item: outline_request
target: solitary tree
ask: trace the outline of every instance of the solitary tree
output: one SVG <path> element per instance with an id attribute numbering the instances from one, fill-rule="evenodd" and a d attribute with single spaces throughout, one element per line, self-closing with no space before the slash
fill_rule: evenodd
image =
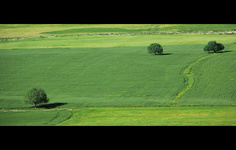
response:
<path id="1" fill-rule="evenodd" d="M 50 100 L 47 97 L 47 96 L 44 90 L 40 88 L 33 88 L 27 91 L 23 94 L 24 97 L 24 101 L 25 103 L 34 104 L 36 110 L 36 105 L 42 103 L 46 103 Z"/>
<path id="2" fill-rule="evenodd" d="M 153 44 L 149 44 L 151 45 L 147 47 L 149 48 L 146 49 L 148 49 L 148 53 L 153 54 L 154 52 L 155 55 L 159 55 L 157 54 L 161 55 L 163 53 L 163 49 L 161 45 L 157 43 L 151 43 Z"/>
<path id="3" fill-rule="evenodd" d="M 215 54 L 217 52 L 224 49 L 224 45 L 220 43 L 216 43 L 216 41 L 211 41 L 207 43 L 209 44 L 204 47 L 204 51 L 209 51 L 207 52 L 214 51 Z"/>

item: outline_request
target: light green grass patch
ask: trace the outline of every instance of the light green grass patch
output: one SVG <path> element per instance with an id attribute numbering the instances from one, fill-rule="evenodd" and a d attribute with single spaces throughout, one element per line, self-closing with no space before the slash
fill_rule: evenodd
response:
<path id="1" fill-rule="evenodd" d="M 85 108 L 73 110 L 73 116 L 68 120 L 57 125 L 60 126 L 199 126 L 197 125 L 204 126 L 232 126 L 236 125 L 236 121 L 235 117 L 236 115 L 236 111 L 235 107 L 145 107 L 137 108 Z"/>

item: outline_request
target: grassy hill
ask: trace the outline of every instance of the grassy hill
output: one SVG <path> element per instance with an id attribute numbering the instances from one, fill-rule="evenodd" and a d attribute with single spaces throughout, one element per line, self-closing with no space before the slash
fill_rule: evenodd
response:
<path id="1" fill-rule="evenodd" d="M 31 105 L 22 103 L 22 94 L 28 89 L 32 87 L 40 87 L 44 89 L 50 98 L 49 105 L 64 104 L 55 106 L 55 107 L 63 110 L 55 110 L 51 112 L 48 119 L 42 120 L 44 123 L 35 122 L 35 124 L 44 125 L 48 124 L 53 125 L 58 123 L 46 123 L 53 118 L 56 118 L 57 114 L 55 111 L 68 111 L 63 108 L 73 108 L 72 114 L 76 116 L 76 114 L 87 107 L 101 107 L 99 111 L 107 111 L 104 107 L 129 107 L 123 111 L 131 112 L 132 107 L 177 106 L 183 106 L 187 109 L 193 109 L 185 106 L 235 106 L 235 91 L 236 87 L 235 80 L 236 73 L 235 62 L 236 47 L 235 46 L 236 40 L 235 35 L 141 35 L 95 36 L 64 36 L 49 38 L 39 38 L 9 41 L 0 41 L 0 109 L 26 109 L 32 110 Z M 201 28 L 196 25 L 111 25 L 102 25 L 97 25 L 1 25 L 0 30 L 4 31 L 0 38 L 26 37 L 36 35 L 70 34 L 91 33 L 130 33 L 156 30 L 158 26 L 158 31 L 163 29 L 170 30 L 177 28 L 184 31 L 189 28 L 196 30 L 210 30 L 210 26 L 206 25 Z M 227 50 L 222 53 L 212 54 L 204 53 L 203 48 L 208 42 L 214 40 L 224 44 Z M 0 125 L 6 125 L 4 121 L 11 123 L 11 118 L 17 117 L 21 118 L 25 115 L 27 119 L 31 116 L 29 112 L 4 112 L 0 112 L 1 117 Z M 151 55 L 147 53 L 147 46 L 155 42 L 160 43 L 164 49 L 164 55 L 160 56 Z M 213 25 L 211 29 L 220 30 L 232 30 L 236 25 Z M 185 74 L 186 69 L 192 70 L 191 78 Z M 69 117 L 66 115 L 59 115 L 60 120 L 64 120 Z M 175 100 L 179 93 L 184 93 L 176 102 Z M 190 88 L 186 90 L 190 83 L 192 83 Z M 23 125 L 19 119 L 19 125 Z M 41 116 L 46 113 L 40 112 Z M 38 110 L 45 110 L 43 107 Z M 173 114 L 177 111 L 173 109 Z"/>

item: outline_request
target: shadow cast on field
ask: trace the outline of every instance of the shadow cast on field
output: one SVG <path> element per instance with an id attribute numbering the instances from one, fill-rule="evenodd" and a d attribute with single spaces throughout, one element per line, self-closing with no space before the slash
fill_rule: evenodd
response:
<path id="1" fill-rule="evenodd" d="M 162 53 L 164 54 L 160 54 L 163 55 L 172 55 L 174 53 Z"/>
<path id="2" fill-rule="evenodd" d="M 222 53 L 233 52 L 231 51 L 218 51 L 220 52 L 216 52 L 217 53 Z M 208 52 L 210 54 L 214 54 L 215 52 Z"/>
<path id="3" fill-rule="evenodd" d="M 48 109 L 55 108 L 59 106 L 65 105 L 68 103 L 54 103 L 50 104 L 45 104 L 37 106 L 37 108 L 44 108 Z"/>
<path id="4" fill-rule="evenodd" d="M 220 51 L 218 52 L 216 53 L 222 53 L 233 52 L 231 51 Z"/>

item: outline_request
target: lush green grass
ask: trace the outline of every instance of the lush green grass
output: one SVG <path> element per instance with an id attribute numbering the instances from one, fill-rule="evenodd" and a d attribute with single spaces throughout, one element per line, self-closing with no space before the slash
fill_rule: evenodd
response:
<path id="1" fill-rule="evenodd" d="M 85 108 L 77 109 L 73 110 L 73 116 L 68 120 L 56 125 L 63 126 L 236 126 L 236 108 L 234 107 L 155 107 L 125 108 L 102 108 Z"/>
<path id="2" fill-rule="evenodd" d="M 29 106 L 22 103 L 22 93 L 32 87 L 42 87 L 47 93 L 51 103 L 61 102 L 68 104 L 59 107 L 110 106 L 167 106 L 172 105 L 172 101 L 188 84 L 186 77 L 183 73 L 184 69 L 199 59 L 209 55 L 201 50 L 208 41 L 215 39 L 219 42 L 224 43 L 226 48 L 235 41 L 234 36 L 218 35 L 197 35 L 193 36 L 181 35 L 150 35 L 140 36 L 121 36 L 101 37 L 97 36 L 91 37 L 64 37 L 29 40 L 25 40 L 1 42 L 1 49 L 18 49 L 14 50 L 0 50 L 0 65 L 1 63 L 0 74 L 1 81 L 0 88 L 0 108 L 24 108 Z M 161 56 L 148 55 L 146 47 L 153 42 L 157 42 L 163 45 L 165 55 Z M 226 103 L 222 101 L 221 105 L 228 104 L 236 104 L 231 99 L 225 98 Z M 59 49 L 49 49 L 45 47 L 56 47 L 61 44 L 65 44 Z M 209 101 L 204 101 L 198 105 L 208 105 Z M 40 47 L 44 49 L 35 49 Z M 84 48 L 86 47 L 94 47 L 92 48 Z M 224 52 L 222 55 L 228 54 Z M 188 105 L 192 103 L 185 103 Z M 234 54 L 234 52 L 229 53 Z"/>
<path id="3" fill-rule="evenodd" d="M 70 117 L 71 117 L 71 112 L 66 110 L 32 110 L 20 111 L 14 110 L 16 111 L 0 111 L 0 126 L 48 126 L 55 125 L 66 120 Z"/>
<path id="4" fill-rule="evenodd" d="M 179 74 L 180 69 L 192 61 L 192 57 L 185 57 L 181 55 L 186 51 L 178 53 L 171 52 L 171 46 L 166 48 L 171 55 L 157 56 L 149 55 L 144 47 L 128 47 L 126 48 L 111 48 L 67 49 L 32 50 L 25 50 L 1 51 L 1 93 L 1 108 L 11 108 L 24 107 L 25 105 L 21 103 L 22 93 L 30 87 L 42 87 L 47 92 L 51 102 L 64 102 L 71 106 L 77 107 L 86 106 L 141 106 L 146 105 L 150 106 L 162 104 L 170 105 L 168 104 L 178 89 L 184 86 L 182 74 Z M 168 64 L 159 64 L 168 59 Z M 181 45 L 178 49 L 182 49 Z M 196 55 L 196 59 L 200 57 Z M 165 65 L 169 65 L 168 69 Z"/>
<path id="5" fill-rule="evenodd" d="M 61 125 L 235 125 L 235 107 L 152 107 L 156 106 L 173 106 L 173 100 L 177 106 L 208 105 L 232 106 L 236 104 L 235 97 L 235 59 L 236 49 L 235 45 L 226 50 L 231 52 L 216 54 L 208 54 L 203 51 L 203 47 L 210 41 L 214 40 L 224 44 L 226 48 L 236 42 L 235 35 L 141 35 L 129 36 L 72 36 L 48 38 L 42 38 L 12 41 L 0 41 L 0 109 L 27 109 L 23 112 L 5 111 L 0 111 L 0 125 L 54 125 L 65 120 L 70 116 L 70 111 L 64 110 L 41 111 L 32 110 L 31 105 L 22 103 L 22 94 L 28 89 L 34 87 L 43 87 L 50 99 L 48 106 L 54 105 L 58 108 L 75 108 L 73 117 Z M 142 31 L 148 29 L 157 31 L 156 26 L 148 25 L 19 25 L 0 25 L 0 38 L 9 37 L 23 37 L 41 35 L 47 31 L 47 35 L 56 34 L 99 33 L 105 32 L 129 33 Z M 161 56 L 149 55 L 146 47 L 155 42 L 159 43 L 163 46 L 165 55 Z M 175 25 L 158 25 L 160 29 L 172 31 L 178 26 L 180 30 L 186 30 L 191 26 Z M 192 25 L 194 30 L 211 31 L 209 26 Z M 234 25 L 216 25 L 219 29 L 232 30 Z M 149 106 L 151 107 L 136 108 L 130 106 Z M 130 108 L 113 108 L 115 107 L 132 107 Z M 85 108 L 91 106 L 97 108 Z"/>

